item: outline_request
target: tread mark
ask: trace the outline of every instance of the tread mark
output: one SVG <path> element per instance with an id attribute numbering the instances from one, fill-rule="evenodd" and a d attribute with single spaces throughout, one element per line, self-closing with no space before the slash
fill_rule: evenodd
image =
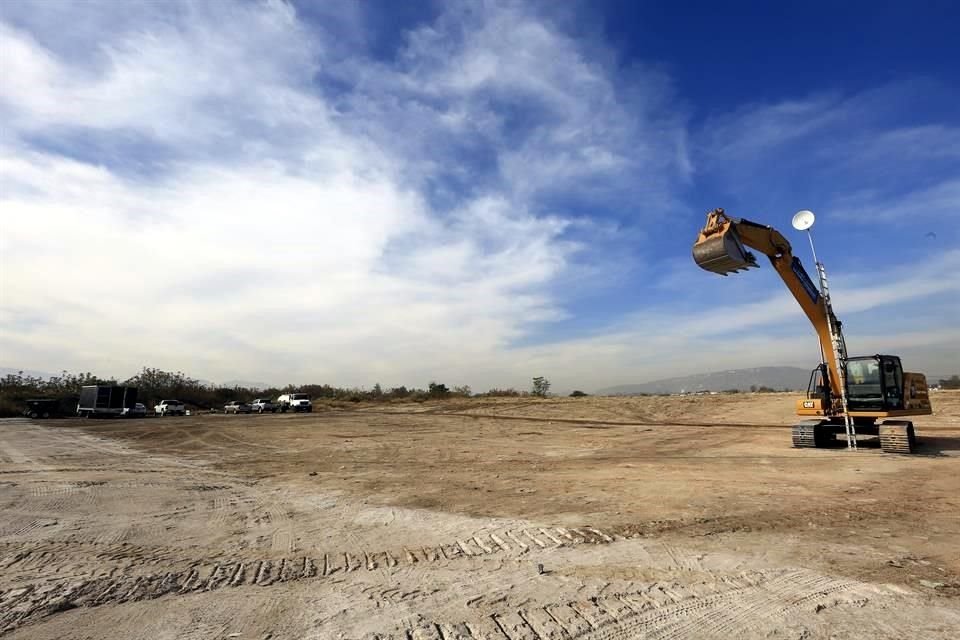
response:
<path id="1" fill-rule="evenodd" d="M 481 548 L 484 552 L 488 554 L 493 553 L 494 549 L 486 544 L 481 540 L 479 536 L 474 536 L 473 539 L 477 546 Z"/>
<path id="2" fill-rule="evenodd" d="M 593 628 L 598 628 L 615 622 L 615 619 L 608 613 L 594 602 L 589 600 L 582 600 L 571 603 L 570 607 L 579 613 Z"/>
<path id="3" fill-rule="evenodd" d="M 455 624 L 443 624 L 439 625 L 441 635 L 444 640 L 474 640 L 473 635 L 465 623 L 459 623 Z"/>
<path id="4" fill-rule="evenodd" d="M 518 545 L 521 549 L 521 553 L 525 553 L 529 550 L 529 546 L 527 544 L 520 540 L 518 536 L 512 531 L 507 531 L 506 535 Z"/>
<path id="5" fill-rule="evenodd" d="M 499 614 L 493 617 L 505 634 L 512 640 L 538 640 L 538 635 L 517 612 L 510 612 Z"/>
<path id="6" fill-rule="evenodd" d="M 412 640 L 443 640 L 436 625 L 432 624 L 422 624 L 411 631 L 410 636 Z"/>
<path id="7" fill-rule="evenodd" d="M 476 622 L 468 622 L 467 626 L 475 639 L 479 640 L 510 640 L 497 623 L 491 618 L 483 618 Z"/>
<path id="8" fill-rule="evenodd" d="M 538 539 L 528 530 L 523 530 L 523 533 L 533 542 L 540 548 L 545 548 L 546 544 Z"/>
<path id="9" fill-rule="evenodd" d="M 595 528 L 591 527 L 587 527 L 586 529 L 598 535 L 605 541 L 609 543 L 614 541 L 612 537 Z"/>
<path id="10" fill-rule="evenodd" d="M 512 550 L 507 543 L 495 534 L 491 533 L 490 536 L 493 541 L 505 552 L 509 552 Z"/>
<path id="11" fill-rule="evenodd" d="M 527 622 L 542 639 L 547 640 L 566 640 L 570 638 L 569 634 L 557 622 L 553 617 L 542 608 L 536 608 L 524 612 L 523 616 Z"/>
<path id="12" fill-rule="evenodd" d="M 562 536 L 568 539 L 572 543 L 576 543 L 576 541 L 572 535 L 565 529 L 561 527 L 556 527 L 555 530 Z"/>
<path id="13" fill-rule="evenodd" d="M 239 562 L 232 576 L 231 576 L 229 584 L 232 586 L 239 586 L 244 581 L 245 573 L 245 566 L 243 562 Z"/>
<path id="14" fill-rule="evenodd" d="M 549 605 L 543 609 L 573 638 L 591 631 L 591 626 L 573 609 L 566 605 Z"/>
<path id="15" fill-rule="evenodd" d="M 553 535 L 547 530 L 544 528 L 539 528 L 540 533 L 542 533 L 546 537 L 552 541 L 556 546 L 562 546 L 563 544 L 561 540 Z"/>

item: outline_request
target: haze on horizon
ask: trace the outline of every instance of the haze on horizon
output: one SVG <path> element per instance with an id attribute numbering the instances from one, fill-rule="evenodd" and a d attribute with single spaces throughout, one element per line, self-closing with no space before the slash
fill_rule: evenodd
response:
<path id="1" fill-rule="evenodd" d="M 0 12 L 0 366 L 45 371 L 88 371 L 124 379 L 146 365 L 214 381 L 313 382 L 349 386 L 424 386 L 430 379 L 475 388 L 528 387 L 531 376 L 544 375 L 559 389 L 592 389 L 693 373 L 759 366 L 815 366 L 817 339 L 770 267 L 723 279 L 696 268 L 689 251 L 706 211 L 715 207 L 780 228 L 809 267 L 807 241 L 789 227 L 796 209 L 813 209 L 819 217 L 814 233 L 852 353 L 899 353 L 908 370 L 955 374 L 960 355 L 960 119 L 954 8 L 876 8 L 866 21 L 861 9 L 814 3 L 799 9 L 760 6 L 746 17 L 718 7 L 637 7 L 639 3 L 443 2 L 406 3 L 204 2 L 122 3 L 4 2 Z M 822 30 L 827 10 L 837 35 Z"/>

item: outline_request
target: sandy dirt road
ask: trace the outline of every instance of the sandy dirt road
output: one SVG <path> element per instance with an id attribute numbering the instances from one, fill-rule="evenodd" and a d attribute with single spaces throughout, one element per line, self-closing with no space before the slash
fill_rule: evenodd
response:
<path id="1" fill-rule="evenodd" d="M 789 448 L 790 396 L 776 394 L 671 398 L 502 399 L 416 404 L 327 407 L 305 415 L 222 416 L 110 421 L 0 421 L 0 636 L 14 638 L 400 638 L 414 639 L 841 638 L 955 638 L 960 627 L 960 393 L 936 394 L 936 415 L 916 420 L 922 443 L 919 456 L 886 455 L 868 444 L 854 454 L 843 449 L 799 450 Z"/>

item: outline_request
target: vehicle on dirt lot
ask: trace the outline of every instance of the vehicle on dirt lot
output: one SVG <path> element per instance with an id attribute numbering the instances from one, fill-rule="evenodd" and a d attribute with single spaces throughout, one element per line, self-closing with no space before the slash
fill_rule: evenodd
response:
<path id="1" fill-rule="evenodd" d="M 236 414 L 243 413 L 250 414 L 252 411 L 251 405 L 242 401 L 231 401 L 224 406 L 224 413 L 231 413 Z"/>
<path id="2" fill-rule="evenodd" d="M 291 411 L 298 412 L 312 412 L 312 404 L 308 395 L 301 393 L 283 394 L 278 398 L 277 403 L 279 405 L 281 412 Z"/>
<path id="3" fill-rule="evenodd" d="M 154 407 L 155 414 L 161 416 L 161 417 L 169 415 L 178 415 L 182 416 L 186 414 L 186 410 L 184 405 L 181 401 L 173 399 L 166 400 L 163 400 Z"/>
<path id="4" fill-rule="evenodd" d="M 24 416 L 35 419 L 41 418 L 42 419 L 58 417 L 62 417 L 73 411 L 72 407 L 65 407 L 68 401 L 54 398 L 38 398 L 25 400 L 26 407 L 22 413 Z"/>
<path id="5" fill-rule="evenodd" d="M 812 280 L 797 257 L 793 255 L 789 241 L 776 229 L 744 219 L 731 218 L 720 208 L 707 213 L 707 220 L 692 249 L 695 263 L 705 270 L 724 275 L 758 266 L 756 257 L 744 247 L 750 247 L 765 254 L 811 323 L 820 340 L 821 362 L 811 373 L 806 396 L 796 400 L 796 415 L 808 418 L 793 427 L 792 439 L 794 447 L 826 447 L 832 445 L 838 435 L 844 435 L 849 449 L 857 449 L 857 435 L 878 436 L 880 447 L 886 453 L 912 453 L 916 438 L 913 423 L 900 418 L 932 413 L 926 377 L 922 374 L 904 371 L 898 356 L 888 355 L 849 357 L 841 325 L 832 308 L 825 270 L 822 263 L 816 262 L 819 287 Z M 808 230 L 814 223 L 814 213 L 800 210 L 794 217 L 793 225 L 798 231 Z"/>
<path id="6" fill-rule="evenodd" d="M 133 405 L 133 407 L 125 409 L 123 415 L 127 417 L 142 417 L 146 416 L 146 408 L 144 404 L 138 402 Z"/>
<path id="7" fill-rule="evenodd" d="M 261 413 L 270 412 L 275 413 L 279 407 L 269 398 L 257 398 L 250 405 L 253 412 Z"/>
<path id="8" fill-rule="evenodd" d="M 133 407 L 136 402 L 138 389 L 134 387 L 103 385 L 88 385 L 82 387 L 76 409 L 77 415 L 83 417 L 111 417 L 123 415 L 127 409 Z"/>

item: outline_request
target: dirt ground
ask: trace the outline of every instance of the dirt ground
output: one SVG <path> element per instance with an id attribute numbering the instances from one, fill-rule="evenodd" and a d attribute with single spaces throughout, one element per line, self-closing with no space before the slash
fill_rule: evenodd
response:
<path id="1" fill-rule="evenodd" d="M 314 414 L 113 420 L 0 421 L 0 636 L 18 639 L 170 639 L 404 638 L 408 640 L 702 638 L 957 638 L 960 627 L 960 391 L 933 394 L 936 414 L 914 420 L 922 441 L 918 456 L 889 455 L 867 441 L 855 453 L 842 448 L 807 450 L 790 448 L 793 399 L 787 394 L 680 397 L 465 400 L 425 404 L 319 406 Z"/>

